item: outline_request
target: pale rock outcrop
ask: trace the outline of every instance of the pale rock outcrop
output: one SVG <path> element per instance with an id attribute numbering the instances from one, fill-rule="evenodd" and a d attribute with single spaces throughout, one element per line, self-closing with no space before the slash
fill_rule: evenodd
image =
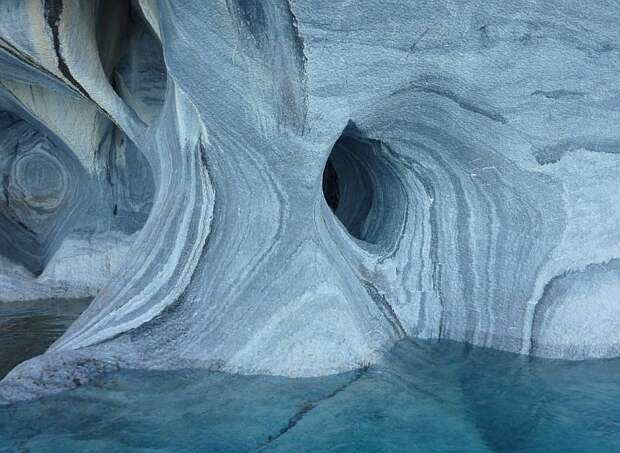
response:
<path id="1" fill-rule="evenodd" d="M 0 397 L 7 401 L 30 398 L 78 385 L 90 376 L 124 367 L 162 368 L 207 367 L 233 372 L 307 376 L 335 373 L 367 364 L 402 337 L 452 339 L 509 351 L 572 359 L 617 356 L 619 351 L 620 165 L 619 109 L 620 6 L 614 1 L 475 1 L 379 2 L 196 0 L 113 2 L 9 0 L 0 5 L 1 140 L 15 144 L 0 149 L 3 175 L 9 175 L 8 196 L 0 200 L 1 234 L 23 237 L 1 251 L 8 258 L 55 280 L 72 266 L 72 237 L 135 237 L 126 256 L 92 304 L 47 353 L 15 368 L 0 385 Z M 95 264 L 114 261 L 94 246 L 82 258 Z M 54 169 L 47 184 L 36 175 L 43 168 Z M 46 269 L 59 256 L 59 275 Z"/>

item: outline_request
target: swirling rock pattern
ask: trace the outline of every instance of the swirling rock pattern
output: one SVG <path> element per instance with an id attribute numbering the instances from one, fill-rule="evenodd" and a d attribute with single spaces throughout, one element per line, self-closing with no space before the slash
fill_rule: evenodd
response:
<path id="1" fill-rule="evenodd" d="M 20 239 L 5 255 L 33 270 L 45 268 L 68 238 L 122 233 L 135 235 L 129 253 L 90 307 L 47 353 L 17 367 L 0 385 L 0 397 L 7 401 L 32 397 L 75 385 L 92 375 L 123 367 L 210 367 L 232 372 L 311 376 L 338 372 L 366 364 L 402 337 L 445 338 L 522 353 L 573 359 L 616 356 L 619 350 L 620 236 L 620 140 L 617 134 L 620 56 L 620 6 L 614 1 L 435 1 L 347 2 L 292 0 L 253 2 L 241 0 L 104 2 L 9 0 L 0 5 L 0 73 L 5 139 L 20 144 L 1 158 L 3 175 L 14 175 L 2 200 L 7 232 L 22 222 L 43 239 L 35 247 Z M 47 185 L 40 180 L 41 168 L 50 168 Z M 31 163 L 14 171 L 19 156 Z M 73 218 L 51 206 L 66 206 Z M 22 204 L 7 201 L 18 194 Z"/>

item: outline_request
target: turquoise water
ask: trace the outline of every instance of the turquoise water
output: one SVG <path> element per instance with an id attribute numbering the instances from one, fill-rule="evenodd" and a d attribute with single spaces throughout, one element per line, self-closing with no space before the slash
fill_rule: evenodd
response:
<path id="1" fill-rule="evenodd" d="M 620 360 L 573 362 L 542 360 L 477 348 L 454 342 L 431 342 L 406 340 L 398 344 L 380 364 L 358 372 L 324 378 L 298 379 L 235 376 L 203 371 L 151 372 L 126 371 L 55 397 L 0 409 L 0 450 L 43 452 L 104 452 L 129 451 L 174 452 L 229 452 L 264 451 L 293 452 L 336 451 L 340 452 L 455 451 L 479 452 L 528 451 L 538 452 L 571 451 L 599 452 L 620 451 Z"/>

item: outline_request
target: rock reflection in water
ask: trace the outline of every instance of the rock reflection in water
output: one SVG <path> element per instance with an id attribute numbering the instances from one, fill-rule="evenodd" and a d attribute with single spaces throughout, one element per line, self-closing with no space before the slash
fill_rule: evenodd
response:
<path id="1" fill-rule="evenodd" d="M 47 299 L 29 302 L 22 302 L 0 303 L 0 378 L 4 377 L 8 372 L 18 364 L 27 359 L 43 353 L 68 327 L 90 303 L 91 299 Z"/>

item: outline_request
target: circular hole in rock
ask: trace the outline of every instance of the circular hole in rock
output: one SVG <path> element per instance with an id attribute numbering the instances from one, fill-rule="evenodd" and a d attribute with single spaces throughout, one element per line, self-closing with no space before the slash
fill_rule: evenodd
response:
<path id="1" fill-rule="evenodd" d="M 329 207 L 351 235 L 356 239 L 372 244 L 388 246 L 393 243 L 400 233 L 405 221 L 407 197 L 405 187 L 399 173 L 399 167 L 390 158 L 383 144 L 379 141 L 363 137 L 353 125 L 349 125 L 334 145 L 324 168 L 322 180 L 323 195 Z"/>
<path id="2" fill-rule="evenodd" d="M 371 144 L 363 140 L 350 135 L 342 135 L 334 146 L 325 167 L 323 175 L 323 193 L 329 206 L 351 235 L 361 240 L 373 242 L 369 236 L 370 222 L 369 215 L 375 201 L 376 203 L 373 176 L 369 167 L 370 148 Z"/>

